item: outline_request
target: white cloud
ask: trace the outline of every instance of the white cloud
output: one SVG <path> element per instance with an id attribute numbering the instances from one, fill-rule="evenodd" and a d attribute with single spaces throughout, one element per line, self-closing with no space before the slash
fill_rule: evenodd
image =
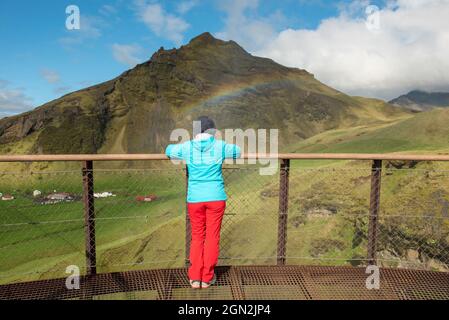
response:
<path id="1" fill-rule="evenodd" d="M 185 14 L 191 10 L 196 6 L 198 5 L 198 0 L 184 0 L 186 1 L 182 1 L 178 4 L 176 9 L 179 14 Z"/>
<path id="2" fill-rule="evenodd" d="M 167 12 L 164 9 L 159 3 L 147 3 L 142 0 L 137 2 L 137 11 L 139 19 L 147 25 L 156 35 L 170 40 L 179 45 L 183 42 L 183 34 L 190 26 L 185 20 L 180 17 Z"/>
<path id="3" fill-rule="evenodd" d="M 60 76 L 56 71 L 48 69 L 42 69 L 41 72 L 42 77 L 48 82 L 48 83 L 53 84 L 60 82 Z"/>
<path id="4" fill-rule="evenodd" d="M 221 2 L 220 7 L 227 15 L 225 22 L 224 30 L 215 34 L 216 37 L 226 40 L 233 40 L 245 46 L 247 50 L 253 51 L 261 49 L 263 47 L 269 42 L 275 39 L 277 34 L 274 26 L 280 23 L 284 18 L 281 12 L 277 11 L 267 17 L 257 17 L 257 9 L 259 5 L 259 0 L 231 0 L 229 1 Z"/>
<path id="5" fill-rule="evenodd" d="M 0 118 L 20 113 L 28 110 L 32 108 L 32 99 L 25 94 L 22 89 L 18 88 L 11 88 L 9 82 L 4 80 L 0 80 Z"/>
<path id="6" fill-rule="evenodd" d="M 216 34 L 218 38 L 235 40 L 253 54 L 271 58 L 284 65 L 306 69 L 314 74 L 321 81 L 335 88 L 353 95 L 362 95 L 390 99 L 414 89 L 421 89 L 431 91 L 449 91 L 449 4 L 449 0 L 387 0 L 386 6 L 379 11 L 379 28 L 371 28 L 367 23 L 366 9 L 370 4 L 370 0 L 358 0 L 340 3 L 338 16 L 323 20 L 317 29 L 287 29 L 279 31 L 275 29 L 281 23 L 283 18 L 281 13 L 265 17 L 257 16 L 259 0 L 230 0 L 221 4 L 221 9 L 227 13 L 224 30 Z"/>
<path id="7" fill-rule="evenodd" d="M 99 13 L 105 16 L 108 16 L 113 15 L 117 13 L 117 9 L 114 6 L 106 4 L 106 5 L 101 6 L 100 10 L 99 8 Z"/>
<path id="8" fill-rule="evenodd" d="M 112 47 L 113 55 L 115 59 L 119 62 L 129 66 L 129 67 L 133 67 L 137 64 L 141 62 L 141 59 L 137 56 L 142 52 L 142 48 L 138 45 L 132 44 L 131 45 L 127 44 L 113 44 Z"/>

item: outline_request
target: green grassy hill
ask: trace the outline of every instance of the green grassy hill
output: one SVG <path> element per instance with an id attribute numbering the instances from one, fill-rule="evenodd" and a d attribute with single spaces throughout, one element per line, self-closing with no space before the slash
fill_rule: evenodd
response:
<path id="1" fill-rule="evenodd" d="M 431 111 L 417 114 L 413 116 L 405 117 L 401 120 L 392 122 L 372 125 L 364 125 L 346 129 L 330 130 L 298 143 L 291 148 L 298 152 L 348 152 L 371 153 L 402 152 L 445 152 L 449 150 L 449 127 L 447 124 L 449 120 L 449 110 L 445 109 L 436 109 Z"/>

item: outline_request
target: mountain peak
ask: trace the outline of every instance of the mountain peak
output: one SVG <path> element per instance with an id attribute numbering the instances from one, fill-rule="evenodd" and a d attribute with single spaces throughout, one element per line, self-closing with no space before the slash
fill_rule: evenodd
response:
<path id="1" fill-rule="evenodd" d="M 241 51 L 245 51 L 246 52 L 242 47 L 235 42 L 231 40 L 232 41 L 225 41 L 214 37 L 211 33 L 207 32 L 205 32 L 191 39 L 189 43 L 185 46 L 182 47 L 189 48 L 202 48 L 211 46 L 214 47 L 224 47 L 237 49 Z"/>
<path id="2" fill-rule="evenodd" d="M 210 32 L 205 32 L 191 39 L 188 44 L 181 46 L 180 48 L 166 49 L 162 47 L 157 51 L 155 52 L 151 58 L 151 61 L 158 61 L 173 58 L 180 52 L 193 50 L 197 52 L 198 50 L 202 51 L 208 47 L 213 47 L 214 49 L 223 48 L 232 48 L 237 49 L 246 53 L 246 51 L 233 41 L 225 41 L 215 38 Z"/>
<path id="3" fill-rule="evenodd" d="M 224 42 L 212 36 L 212 34 L 208 32 L 205 32 L 201 34 L 191 39 L 192 40 L 188 43 L 190 44 L 197 43 L 209 43 L 220 42 Z"/>

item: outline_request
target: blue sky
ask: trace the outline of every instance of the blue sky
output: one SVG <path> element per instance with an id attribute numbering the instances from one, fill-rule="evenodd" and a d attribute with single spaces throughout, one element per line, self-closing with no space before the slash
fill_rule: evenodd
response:
<path id="1" fill-rule="evenodd" d="M 391 15 L 412 13 L 420 7 L 405 5 L 402 0 L 370 1 L 285 0 L 281 1 L 257 0 L 182 0 L 178 1 L 126 0 L 105 1 L 97 0 L 44 0 L 40 1 L 18 0 L 1 0 L 0 5 L 0 34 L 3 44 L 0 53 L 0 117 L 21 112 L 40 105 L 62 95 L 115 77 L 135 64 L 149 59 L 154 51 L 163 46 L 167 48 L 177 47 L 200 33 L 208 31 L 220 38 L 235 40 L 252 53 L 272 58 L 283 64 L 307 69 L 312 72 L 321 80 L 349 93 L 384 97 L 388 94 L 376 91 L 376 83 L 368 82 L 364 88 L 365 79 L 356 79 L 350 74 L 339 77 L 341 61 L 336 59 L 330 72 L 316 56 L 317 51 L 331 52 L 335 60 L 343 50 L 351 61 L 351 54 L 368 57 L 357 60 L 360 65 L 377 63 L 372 69 L 378 69 L 377 64 L 395 63 L 381 51 L 382 61 L 370 61 L 373 49 L 351 38 L 351 32 L 347 36 L 342 32 L 348 32 L 364 18 L 365 8 L 370 5 L 376 5 L 385 18 L 385 34 L 374 39 L 387 48 L 392 43 L 384 44 L 390 38 L 397 37 L 402 45 L 408 30 L 396 35 L 398 27 L 392 22 Z M 67 30 L 65 26 L 67 15 L 65 11 L 68 5 L 79 6 L 81 17 L 81 30 Z M 404 85 L 400 90 L 411 89 L 423 82 L 423 89 L 444 88 L 447 78 L 431 79 L 430 85 L 425 81 Z M 436 6 L 434 10 L 448 9 L 447 1 L 428 0 Z M 349 52 L 347 48 L 359 48 L 358 43 L 364 50 L 361 54 L 355 49 Z M 329 31 L 324 27 L 334 24 L 337 30 Z M 344 87 L 351 78 L 356 85 Z M 382 82 L 382 75 L 376 75 L 377 82 Z M 348 69 L 358 67 L 344 64 Z M 436 65 L 437 70 L 447 66 Z M 340 41 L 333 45 L 332 38 Z M 342 38 L 345 45 L 341 48 Z M 306 58 L 304 52 L 310 52 Z M 415 26 L 414 20 L 409 22 Z"/>

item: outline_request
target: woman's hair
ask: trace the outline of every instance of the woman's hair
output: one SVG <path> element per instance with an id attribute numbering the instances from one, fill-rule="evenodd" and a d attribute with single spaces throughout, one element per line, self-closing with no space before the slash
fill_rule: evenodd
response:
<path id="1" fill-rule="evenodd" d="M 210 118 L 206 116 L 201 116 L 196 119 L 201 123 L 201 133 L 203 133 L 209 130 L 216 129 L 214 121 Z"/>

